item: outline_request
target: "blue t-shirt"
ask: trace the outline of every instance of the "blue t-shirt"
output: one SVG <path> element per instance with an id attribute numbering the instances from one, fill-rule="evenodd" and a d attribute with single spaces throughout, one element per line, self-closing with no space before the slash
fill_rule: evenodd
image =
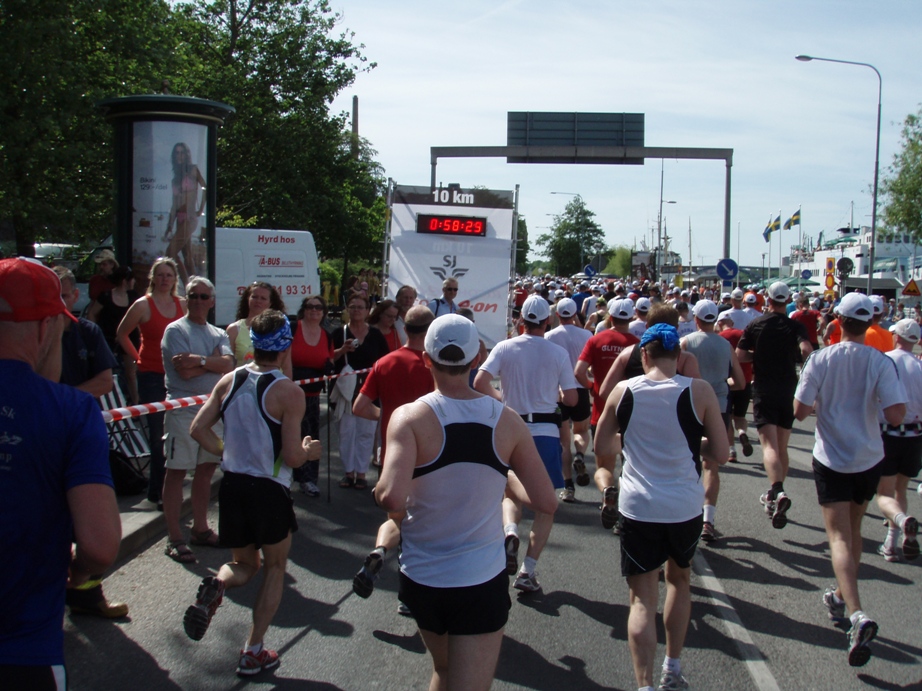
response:
<path id="1" fill-rule="evenodd" d="M 70 560 L 73 526 L 65 492 L 81 484 L 113 484 L 109 467 L 107 434 L 98 405 L 90 395 L 69 386 L 53 383 L 34 373 L 28 363 L 0 359 L 0 549 L 5 558 L 0 577 L 0 665 L 63 665 L 63 622 L 66 578 Z"/>

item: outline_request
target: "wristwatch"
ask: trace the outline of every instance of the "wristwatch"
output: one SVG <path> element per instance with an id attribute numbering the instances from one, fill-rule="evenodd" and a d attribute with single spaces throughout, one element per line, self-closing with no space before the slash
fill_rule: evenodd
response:
<path id="1" fill-rule="evenodd" d="M 200 365 L 201 367 L 205 367 L 206 365 L 206 356 L 201 356 L 200 361 Z"/>

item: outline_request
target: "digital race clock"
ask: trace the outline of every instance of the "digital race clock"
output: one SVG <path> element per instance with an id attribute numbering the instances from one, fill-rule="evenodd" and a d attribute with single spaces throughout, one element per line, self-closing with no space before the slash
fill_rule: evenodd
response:
<path id="1" fill-rule="evenodd" d="M 483 217 L 475 217 L 443 215 L 418 214 L 416 227 L 417 233 L 426 233 L 453 236 L 476 236 L 485 237 L 487 229 L 487 219 Z"/>

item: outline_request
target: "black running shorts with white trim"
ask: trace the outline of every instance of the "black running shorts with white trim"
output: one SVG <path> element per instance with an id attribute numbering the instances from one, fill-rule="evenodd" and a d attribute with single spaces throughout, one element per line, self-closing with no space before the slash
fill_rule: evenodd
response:
<path id="1" fill-rule="evenodd" d="M 438 588 L 417 583 L 404 574 L 400 572 L 399 600 L 409 608 L 420 629 L 439 635 L 476 635 L 497 632 L 505 626 L 511 606 L 511 599 L 509 595 L 509 577 L 504 569 L 495 577 L 484 583 L 475 586 Z"/>
<path id="2" fill-rule="evenodd" d="M 591 415 L 591 399 L 589 389 L 581 388 L 577 388 L 578 402 L 573 406 L 567 406 L 561 403 L 559 406 L 562 414 L 562 421 L 566 421 L 571 420 L 575 422 L 581 422 L 588 419 Z"/>
<path id="3" fill-rule="evenodd" d="M 273 545 L 279 543 L 298 528 L 293 508 L 293 503 L 289 490 L 281 484 L 267 478 L 225 471 L 219 490 L 219 531 L 222 547 L 239 548 L 254 545 L 258 549 L 265 545 Z"/>
<path id="4" fill-rule="evenodd" d="M 881 476 L 893 476 L 898 474 L 914 479 L 922 469 L 922 436 L 907 437 L 882 434 L 884 446 L 884 459 Z"/>
<path id="5" fill-rule="evenodd" d="M 671 557 L 680 568 L 689 568 L 703 527 L 703 514 L 688 521 L 680 523 L 657 523 L 637 521 L 621 516 L 621 572 L 624 577 L 648 573 L 658 569 Z"/>
<path id="6" fill-rule="evenodd" d="M 856 473 L 843 473 L 832 470 L 813 458 L 812 464 L 819 505 L 841 502 L 852 502 L 859 504 L 869 501 L 875 496 L 881 475 L 883 460 L 868 470 Z"/>

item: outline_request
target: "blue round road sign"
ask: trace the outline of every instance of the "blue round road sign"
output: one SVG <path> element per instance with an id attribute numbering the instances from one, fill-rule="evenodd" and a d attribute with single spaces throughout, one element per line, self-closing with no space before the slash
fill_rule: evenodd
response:
<path id="1" fill-rule="evenodd" d="M 716 271 L 719 277 L 724 280 L 732 280 L 739 274 L 739 268 L 737 264 L 734 260 L 727 258 L 719 260 L 716 266 Z"/>
<path id="2" fill-rule="evenodd" d="M 591 264 L 587 264 L 584 268 L 583 272 L 589 277 L 595 276 L 597 272 L 596 270 Z"/>
<path id="3" fill-rule="evenodd" d="M 809 280 L 812 276 L 812 272 L 808 269 L 806 269 L 801 272 L 801 278 L 805 280 Z"/>

